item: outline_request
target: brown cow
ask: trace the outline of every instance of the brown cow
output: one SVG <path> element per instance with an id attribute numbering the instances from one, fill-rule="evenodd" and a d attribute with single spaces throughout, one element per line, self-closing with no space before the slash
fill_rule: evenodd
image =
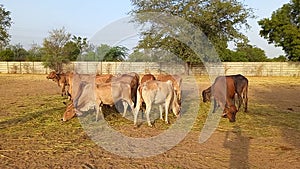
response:
<path id="1" fill-rule="evenodd" d="M 247 112 L 248 100 L 248 79 L 245 77 L 239 74 L 235 75 L 230 75 L 225 77 L 228 77 L 233 78 L 234 82 L 235 90 L 236 95 L 237 93 L 238 99 L 238 111 L 240 108 L 242 103 L 243 105 L 244 103 L 244 112 Z M 212 96 L 211 89 L 211 87 L 208 88 L 202 91 L 202 95 L 203 101 L 204 102 L 210 101 Z"/>
<path id="2" fill-rule="evenodd" d="M 141 79 L 140 85 L 144 83 L 145 82 L 153 80 L 156 80 L 154 75 L 150 74 L 145 74 Z M 144 112 L 146 108 L 145 107 L 143 99 L 141 97 L 141 102 L 142 102 L 140 106 L 141 106 L 142 112 Z M 137 88 L 141 91 L 138 92 L 141 92 L 142 88 Z"/>
<path id="3" fill-rule="evenodd" d="M 156 79 L 160 81 L 165 82 L 169 80 L 171 80 L 174 87 L 174 89 L 176 93 L 179 105 L 180 103 L 181 105 L 181 90 L 182 78 L 178 75 L 166 75 L 160 74 L 162 75 L 158 75 Z"/>
<path id="4" fill-rule="evenodd" d="M 82 115 L 82 112 L 86 112 L 87 111 L 92 107 L 94 107 L 95 102 L 94 93 L 94 89 L 95 85 L 91 85 L 93 84 L 92 80 L 94 79 L 92 78 L 87 78 L 85 75 L 85 77 L 87 81 L 78 81 L 78 85 L 76 82 L 76 95 L 74 95 L 74 97 L 71 103 L 68 104 L 65 111 L 63 115 L 62 121 L 66 121 L 74 117 L 74 116 L 78 116 Z M 77 76 L 78 75 L 75 75 L 75 79 Z M 73 92 L 74 93 L 75 93 L 74 89 Z"/>
<path id="5" fill-rule="evenodd" d="M 81 115 L 83 111 L 88 111 L 93 106 L 96 110 L 96 122 L 99 118 L 99 114 L 102 110 L 103 105 L 107 105 L 112 106 L 118 101 L 122 101 L 124 108 L 123 116 L 125 117 L 128 105 L 130 106 L 131 110 L 134 110 L 134 105 L 131 99 L 131 89 L 129 84 L 122 82 L 113 82 L 97 84 L 93 84 L 85 81 L 81 81 L 79 86 L 77 95 L 72 103 L 68 105 L 63 117 L 62 121 L 66 121 L 77 115 Z"/>
<path id="6" fill-rule="evenodd" d="M 95 83 L 100 84 L 100 83 L 104 83 L 111 82 L 111 81 L 113 77 L 113 75 L 109 74 L 102 74 L 100 75 L 96 75 Z"/>
<path id="7" fill-rule="evenodd" d="M 86 74 L 69 74 L 68 78 L 69 84 L 68 92 L 70 97 L 69 96 L 69 100 L 72 100 L 72 96 L 76 95 L 79 85 L 81 81 L 94 82 L 98 84 L 103 83 L 110 82 L 113 77 L 113 75 L 109 74 L 94 75 Z M 95 80 L 92 79 L 95 78 Z"/>
<path id="8" fill-rule="evenodd" d="M 134 112 L 134 125 L 136 125 L 137 121 L 138 111 L 139 113 L 141 102 L 142 104 L 142 99 L 143 99 L 146 105 L 146 116 L 148 124 L 148 126 L 152 126 L 149 115 L 151 110 L 152 104 L 157 104 L 159 105 L 160 113 L 160 119 L 163 119 L 162 115 L 163 113 L 163 106 L 165 106 L 165 122 L 168 123 L 168 112 L 170 108 L 171 108 L 175 116 L 179 116 L 180 112 L 180 106 L 177 101 L 177 96 L 173 87 L 172 82 L 172 81 L 163 82 L 155 80 L 151 80 L 143 83 L 138 87 L 142 89 L 140 91 L 138 88 L 137 99 L 137 105 Z"/>
<path id="9" fill-rule="evenodd" d="M 67 106 L 65 111 L 63 115 L 62 121 L 64 122 L 69 120 L 75 116 L 76 116 L 76 112 L 75 111 L 73 102 L 72 102 L 68 104 L 65 103 Z"/>
<path id="10" fill-rule="evenodd" d="M 227 117 L 228 118 L 230 122 L 235 122 L 235 118 L 237 111 L 237 109 L 234 103 L 235 89 L 234 81 L 232 77 L 227 77 L 221 76 L 216 78 L 214 83 L 211 88 L 212 95 L 214 98 L 215 103 L 216 103 L 220 106 L 223 111 L 223 117 Z M 217 104 L 215 104 L 213 112 L 215 111 L 216 105 Z"/>
<path id="11" fill-rule="evenodd" d="M 134 104 L 131 97 L 131 88 L 130 84 L 123 82 L 110 82 L 108 83 L 96 84 L 95 92 L 96 98 L 96 108 L 97 112 L 96 117 L 96 121 L 98 120 L 99 112 L 103 113 L 102 112 L 102 106 L 104 105 L 108 105 L 113 106 L 116 102 L 121 101 L 122 101 L 124 109 L 123 116 L 124 118 L 126 115 L 126 113 L 128 105 L 129 105 L 132 111 L 134 110 Z"/>
<path id="12" fill-rule="evenodd" d="M 130 73 L 128 74 L 123 74 L 116 77 L 113 77 L 111 81 L 114 82 L 123 82 L 129 84 L 131 88 L 131 97 L 135 105 L 136 103 L 136 94 L 139 83 L 139 76 L 135 73 Z"/>
<path id="13" fill-rule="evenodd" d="M 61 94 L 62 96 L 67 95 L 68 95 L 68 91 L 66 89 L 69 85 L 70 84 L 68 76 L 72 73 L 58 73 L 54 71 L 53 71 L 45 78 L 50 79 L 51 79 L 56 82 L 57 82 L 58 86 L 61 87 Z"/>
<path id="14" fill-rule="evenodd" d="M 143 77 L 141 79 L 140 85 L 141 84 L 148 81 L 152 80 L 156 80 L 155 76 L 151 74 L 147 74 L 143 75 Z"/>

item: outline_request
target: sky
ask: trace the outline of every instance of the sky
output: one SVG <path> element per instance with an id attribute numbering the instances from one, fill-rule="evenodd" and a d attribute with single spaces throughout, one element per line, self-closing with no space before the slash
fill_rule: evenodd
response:
<path id="1" fill-rule="evenodd" d="M 99 38 L 104 37 L 104 41 L 110 38 L 98 32 L 104 29 L 107 31 L 104 34 L 110 31 L 113 35 L 116 26 L 119 32 L 125 32 L 127 27 L 122 25 L 118 26 L 114 23 L 122 21 L 129 16 L 128 13 L 132 8 L 130 0 L 57 0 L 26 0 L 22 1 L 18 0 L 1 0 L 0 4 L 3 4 L 5 9 L 11 12 L 11 16 L 13 23 L 9 31 L 11 38 L 11 44 L 21 44 L 24 48 L 28 49 L 35 43 L 41 45 L 44 39 L 49 35 L 49 31 L 64 27 L 66 31 L 74 35 L 82 37 L 86 37 L 90 40 L 96 36 Z M 264 50 L 269 58 L 275 57 L 284 54 L 281 48 L 275 47 L 274 44 L 268 44 L 267 41 L 259 36 L 260 27 L 257 23 L 257 21 L 263 18 L 270 18 L 272 13 L 284 4 L 289 3 L 289 0 L 274 0 L 270 1 L 264 0 L 239 0 L 249 8 L 253 8 L 257 18 L 248 21 L 252 28 L 245 33 L 248 37 L 251 44 Z M 129 34 L 123 35 L 130 39 L 132 32 L 128 32 Z M 114 42 L 123 41 L 120 39 L 113 39 Z M 127 42 L 129 47 L 135 42 Z M 136 38 L 131 38 L 132 41 L 136 40 Z"/>

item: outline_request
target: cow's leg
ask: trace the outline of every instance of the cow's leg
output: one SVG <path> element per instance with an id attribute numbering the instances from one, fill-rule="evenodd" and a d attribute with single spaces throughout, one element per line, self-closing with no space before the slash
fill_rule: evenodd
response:
<path id="1" fill-rule="evenodd" d="M 133 114 L 134 114 L 134 105 L 135 105 L 133 101 L 130 100 L 127 102 L 130 107 Z"/>
<path id="2" fill-rule="evenodd" d="M 96 121 L 98 121 L 98 118 L 100 109 L 99 105 L 97 105 L 95 106 L 96 112 Z"/>
<path id="3" fill-rule="evenodd" d="M 64 83 L 61 87 L 61 96 L 64 96 L 65 94 L 65 87 Z"/>
<path id="4" fill-rule="evenodd" d="M 237 108 L 238 112 L 240 108 L 243 101 L 243 99 L 241 95 L 239 94 L 237 94 L 238 98 L 238 110 Z"/>
<path id="5" fill-rule="evenodd" d="M 215 112 L 218 106 L 218 104 L 215 98 L 213 100 L 213 109 L 212 113 L 216 113 Z"/>
<path id="6" fill-rule="evenodd" d="M 123 115 L 121 116 L 125 117 L 126 115 L 127 110 L 128 106 L 127 102 L 123 100 L 122 101 L 124 111 L 123 109 Z"/>
<path id="7" fill-rule="evenodd" d="M 102 103 L 100 104 L 96 104 L 95 108 L 96 110 L 96 121 L 100 120 L 99 119 L 99 116 L 100 112 L 102 116 L 103 115 L 102 108 L 103 104 Z"/>
<path id="8" fill-rule="evenodd" d="M 163 115 L 162 117 L 163 111 L 163 106 L 161 105 L 159 105 L 160 117 L 161 120 L 163 120 Z"/>
<path id="9" fill-rule="evenodd" d="M 248 106 L 248 100 L 247 93 L 243 100 L 244 102 L 244 112 L 248 112 L 247 108 Z"/>
<path id="10" fill-rule="evenodd" d="M 169 122 L 168 123 L 168 118 L 169 104 L 171 103 L 167 104 L 166 102 L 165 107 L 165 123 L 168 124 Z"/>
<path id="11" fill-rule="evenodd" d="M 150 115 L 151 107 L 153 105 L 149 104 L 147 105 L 146 103 L 146 109 L 145 114 L 146 112 L 146 117 L 148 124 L 149 127 L 153 127 L 152 126 L 150 119 Z"/>
<path id="12" fill-rule="evenodd" d="M 134 119 L 134 126 L 137 126 L 137 119 L 139 111 L 139 108 L 137 108 L 133 111 Z"/>

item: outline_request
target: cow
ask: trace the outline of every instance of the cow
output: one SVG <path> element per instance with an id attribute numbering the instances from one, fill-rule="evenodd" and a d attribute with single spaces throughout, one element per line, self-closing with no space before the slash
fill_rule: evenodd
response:
<path id="1" fill-rule="evenodd" d="M 83 111 L 88 111 L 92 106 L 96 111 L 96 121 L 98 121 L 100 112 L 103 113 L 102 110 L 103 105 L 108 105 L 112 107 L 117 101 L 122 101 L 124 107 L 123 118 L 126 114 L 128 104 L 133 112 L 134 108 L 134 105 L 131 99 L 131 89 L 129 84 L 122 82 L 112 82 L 96 84 L 90 83 L 91 82 L 82 81 L 79 86 L 77 94 L 73 102 L 67 106 L 67 108 L 63 116 L 63 121 L 66 121 L 77 115 L 77 116 L 81 115 Z"/>
<path id="2" fill-rule="evenodd" d="M 102 107 L 103 105 L 107 105 L 112 106 L 119 101 L 122 101 L 124 109 L 123 114 L 123 118 L 124 116 L 125 118 L 128 105 L 129 105 L 132 111 L 134 110 L 134 104 L 132 100 L 131 93 L 131 88 L 130 84 L 124 82 L 118 81 L 120 82 L 113 82 L 98 84 L 97 83 L 95 88 L 96 104 L 96 121 L 98 121 L 98 117 L 100 112 L 102 113 Z"/>
<path id="3" fill-rule="evenodd" d="M 233 78 L 232 77 L 220 76 L 216 78 L 214 83 L 211 87 L 211 92 L 215 102 L 216 103 L 220 106 L 223 111 L 223 113 L 222 117 L 226 118 L 227 117 L 228 118 L 230 122 L 235 122 L 235 118 L 237 111 L 237 109 L 234 103 L 235 91 L 236 91 Z M 216 108 L 216 104 L 214 104 L 214 108 L 213 112 L 215 112 Z"/>
<path id="4" fill-rule="evenodd" d="M 137 104 L 134 113 L 134 124 L 136 127 L 138 114 L 143 99 L 146 105 L 146 116 L 148 124 L 148 126 L 152 127 L 152 126 L 149 115 L 151 110 L 152 104 L 157 104 L 159 105 L 160 115 L 160 119 L 164 120 L 163 119 L 162 115 L 163 113 L 163 104 L 165 107 L 165 122 L 168 123 L 168 113 L 170 107 L 177 118 L 180 114 L 180 106 L 177 101 L 177 96 L 175 91 L 173 87 L 172 81 L 168 80 L 167 82 L 164 82 L 156 80 L 153 80 L 142 83 L 138 88 L 137 93 Z"/>
<path id="5" fill-rule="evenodd" d="M 114 82 L 123 82 L 129 84 L 131 88 L 131 97 L 135 105 L 136 105 L 136 94 L 139 83 L 139 76 L 135 73 L 130 73 L 126 74 L 122 74 L 116 77 L 113 77 L 111 81 Z"/>
<path id="6" fill-rule="evenodd" d="M 150 80 L 156 80 L 155 76 L 151 74 L 147 74 L 143 75 L 143 77 L 141 79 L 140 85 L 141 84 Z"/>
<path id="7" fill-rule="evenodd" d="M 149 73 L 144 75 L 143 75 L 141 79 L 140 84 L 144 84 L 142 83 L 153 80 L 156 80 L 155 76 Z M 142 102 L 140 106 L 141 106 L 142 112 L 146 111 L 145 110 L 145 105 L 143 104 L 145 104 L 142 98 L 141 101 Z M 139 89 L 141 93 L 141 88 L 139 88 Z"/>
<path id="8" fill-rule="evenodd" d="M 69 120 L 77 115 L 75 111 L 73 102 L 71 102 L 68 104 L 64 102 L 65 105 L 67 106 L 65 111 L 61 120 L 64 122 Z"/>
<path id="9" fill-rule="evenodd" d="M 95 85 L 91 85 L 94 84 L 90 81 L 78 81 L 78 87 L 76 91 L 76 95 L 74 96 L 72 101 L 68 104 L 65 111 L 63 115 L 62 121 L 66 121 L 76 116 L 81 116 L 82 114 L 82 112 L 86 112 L 87 111 L 92 107 L 94 107 L 95 100 L 94 93 L 94 89 Z"/>
<path id="10" fill-rule="evenodd" d="M 236 91 L 236 93 L 238 97 L 238 111 L 243 103 L 244 105 L 244 112 L 248 112 L 248 79 L 242 75 L 240 74 L 236 74 L 238 75 L 232 75 L 227 77 L 231 77 L 233 78 Z"/>
<path id="11" fill-rule="evenodd" d="M 56 82 L 57 82 L 58 86 L 61 87 L 61 95 L 63 96 L 67 95 L 68 97 L 68 90 L 66 90 L 66 87 L 68 87 L 70 83 L 69 80 L 68 75 L 69 77 L 70 73 L 58 73 L 54 71 L 53 71 L 45 78 L 50 79 L 51 79 Z"/>
<path id="12" fill-rule="evenodd" d="M 178 102 L 181 106 L 181 90 L 182 78 L 178 75 L 167 75 L 162 74 L 158 75 L 156 79 L 160 81 L 165 82 L 169 80 L 173 82 L 172 83 L 174 87 L 175 93 L 176 91 L 177 99 Z"/>
<path id="13" fill-rule="evenodd" d="M 76 95 L 77 91 L 78 88 L 81 81 L 87 81 L 92 82 L 93 78 L 95 78 L 95 83 L 99 83 L 97 84 L 103 83 L 110 82 L 113 77 L 113 75 L 109 74 L 100 74 L 102 75 L 97 74 L 95 77 L 95 75 L 85 74 L 69 74 L 68 79 L 69 83 L 68 94 L 69 96 L 69 100 L 72 100 L 72 96 Z"/>
<path id="14" fill-rule="evenodd" d="M 95 83 L 99 84 L 102 83 L 112 82 L 111 81 L 114 76 L 110 74 L 98 74 L 97 76 L 96 74 Z"/>
<path id="15" fill-rule="evenodd" d="M 248 102 L 248 79 L 242 75 L 240 74 L 236 74 L 238 75 L 233 75 L 225 76 L 231 78 L 234 80 L 235 92 L 237 94 L 238 98 L 238 109 L 237 107 L 238 111 L 243 103 L 244 105 L 244 112 L 247 112 Z M 212 96 L 211 89 L 211 85 L 210 87 L 202 91 L 202 95 L 203 101 L 204 102 L 210 101 Z"/>

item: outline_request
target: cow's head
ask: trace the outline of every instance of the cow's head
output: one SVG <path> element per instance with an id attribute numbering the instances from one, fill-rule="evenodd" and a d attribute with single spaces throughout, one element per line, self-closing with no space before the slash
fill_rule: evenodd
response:
<path id="1" fill-rule="evenodd" d="M 67 121 L 76 116 L 75 108 L 74 107 L 73 102 L 69 103 L 71 104 L 68 104 L 66 109 L 63 115 L 62 120 L 62 121 L 66 122 L 64 121 Z M 65 102 L 64 104 L 66 104 Z"/>
<path id="2" fill-rule="evenodd" d="M 210 101 L 211 95 L 211 88 L 209 88 L 207 89 L 202 91 L 202 95 L 203 101 L 204 102 Z"/>
<path id="3" fill-rule="evenodd" d="M 226 118 L 226 117 L 228 118 L 230 122 L 235 122 L 236 118 L 237 109 L 235 105 L 230 105 L 232 106 L 228 106 L 224 109 L 222 117 Z"/>
<path id="4" fill-rule="evenodd" d="M 57 73 L 55 71 L 51 71 L 53 72 L 50 72 L 48 76 L 45 78 L 50 79 L 55 79 L 57 77 Z"/>

